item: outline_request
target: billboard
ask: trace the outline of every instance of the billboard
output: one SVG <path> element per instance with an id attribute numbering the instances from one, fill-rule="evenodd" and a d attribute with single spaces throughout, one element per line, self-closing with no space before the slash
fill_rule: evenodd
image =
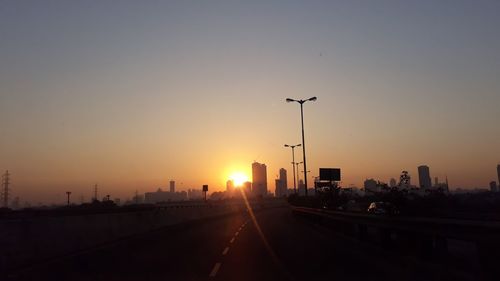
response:
<path id="1" fill-rule="evenodd" d="M 341 172 L 339 168 L 320 168 L 319 171 L 320 177 L 320 181 L 340 181 L 341 179 Z"/>

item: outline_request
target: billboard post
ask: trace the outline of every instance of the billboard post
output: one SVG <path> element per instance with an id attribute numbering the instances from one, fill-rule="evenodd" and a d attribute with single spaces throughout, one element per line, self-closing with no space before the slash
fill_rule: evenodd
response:
<path id="1" fill-rule="evenodd" d="M 203 185 L 202 192 L 203 190 L 204 196 L 204 201 L 207 201 L 207 195 L 208 189 L 208 185 Z"/>

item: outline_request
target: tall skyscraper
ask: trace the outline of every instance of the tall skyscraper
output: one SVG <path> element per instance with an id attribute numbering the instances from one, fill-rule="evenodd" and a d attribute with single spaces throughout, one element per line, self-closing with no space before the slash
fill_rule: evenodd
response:
<path id="1" fill-rule="evenodd" d="M 170 182 L 170 192 L 173 193 L 175 192 L 175 182 L 176 181 L 172 180 Z"/>
<path id="2" fill-rule="evenodd" d="M 279 178 L 283 185 L 282 185 L 284 189 L 283 191 L 286 192 L 287 187 L 288 189 L 287 178 L 287 173 L 286 169 L 282 168 L 279 171 Z"/>
<path id="3" fill-rule="evenodd" d="M 424 188 L 427 189 L 432 187 L 432 183 L 431 180 L 429 167 L 425 165 L 423 165 L 418 167 L 419 181 L 420 188 Z"/>
<path id="4" fill-rule="evenodd" d="M 279 171 L 279 178 L 275 180 L 276 189 L 275 190 L 275 196 L 278 197 L 282 197 L 287 195 L 287 174 L 285 169 L 283 168 L 282 167 Z"/>
<path id="5" fill-rule="evenodd" d="M 268 191 L 267 186 L 267 173 L 266 166 L 267 165 L 256 162 L 255 161 L 252 165 L 252 192 L 254 196 L 264 196 L 266 195 Z"/>

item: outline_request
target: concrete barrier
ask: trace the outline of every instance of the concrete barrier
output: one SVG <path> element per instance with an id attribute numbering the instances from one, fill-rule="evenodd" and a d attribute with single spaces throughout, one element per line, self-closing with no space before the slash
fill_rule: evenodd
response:
<path id="1" fill-rule="evenodd" d="M 245 203 L 241 202 L 220 203 L 208 204 L 202 203 L 159 206 L 125 212 L 110 212 L 94 214 L 37 217 L 18 219 L 6 219 L 0 220 L 0 272 L 6 272 L 17 269 L 49 259 L 59 257 L 91 248 L 117 240 L 165 227 L 187 222 L 242 212 L 246 211 Z M 258 209 L 282 205 L 284 202 L 274 200 L 263 203 L 253 204 L 253 208 Z"/>

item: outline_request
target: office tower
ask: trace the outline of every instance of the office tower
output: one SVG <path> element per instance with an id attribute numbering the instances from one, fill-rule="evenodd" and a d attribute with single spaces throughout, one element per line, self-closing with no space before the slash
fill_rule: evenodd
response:
<path id="1" fill-rule="evenodd" d="M 490 191 L 493 192 L 497 192 L 498 190 L 497 184 L 496 181 L 491 181 L 490 184 Z"/>
<path id="2" fill-rule="evenodd" d="M 438 177 L 435 177 L 435 184 L 434 184 L 436 187 L 439 186 L 439 182 Z"/>
<path id="3" fill-rule="evenodd" d="M 275 196 L 276 194 L 276 197 L 282 197 L 287 195 L 287 173 L 286 169 L 282 168 L 279 171 L 279 186 L 276 187 L 280 187 L 276 190 Z"/>
<path id="4" fill-rule="evenodd" d="M 430 174 L 429 167 L 425 165 L 423 165 L 418 167 L 419 181 L 420 188 L 424 188 L 427 189 L 432 187 L 431 179 Z"/>
<path id="5" fill-rule="evenodd" d="M 267 187 L 267 173 L 266 166 L 267 165 L 256 162 L 255 161 L 252 165 L 252 192 L 254 196 L 263 196 L 267 195 L 268 190 Z"/>
<path id="6" fill-rule="evenodd" d="M 175 182 L 176 181 L 172 180 L 170 182 L 170 192 L 173 193 L 175 192 Z"/>
<path id="7" fill-rule="evenodd" d="M 282 185 L 284 189 L 283 190 L 284 193 L 288 187 L 287 180 L 287 173 L 286 169 L 282 168 L 279 171 L 279 178 L 281 181 L 283 185 Z"/>

